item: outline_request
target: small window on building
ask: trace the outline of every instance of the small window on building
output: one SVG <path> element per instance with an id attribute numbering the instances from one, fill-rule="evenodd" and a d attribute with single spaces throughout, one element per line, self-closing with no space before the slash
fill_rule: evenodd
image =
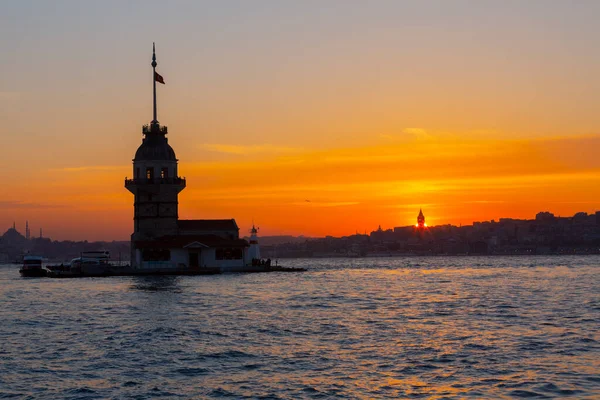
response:
<path id="1" fill-rule="evenodd" d="M 140 179 L 138 178 L 140 178 L 141 171 L 140 173 L 140 169 L 138 166 L 136 169 L 136 178 Z"/>
<path id="2" fill-rule="evenodd" d="M 153 168 L 146 168 L 146 177 L 148 180 L 152 180 L 154 178 L 153 173 Z"/>
<path id="3" fill-rule="evenodd" d="M 232 249 L 232 258 L 235 259 L 242 259 L 243 257 L 243 252 L 241 248 L 236 248 Z"/>
<path id="4" fill-rule="evenodd" d="M 243 257 L 243 250 L 240 248 L 217 248 L 215 254 L 215 259 L 218 260 L 235 260 L 242 259 Z"/>
<path id="5" fill-rule="evenodd" d="M 170 250 L 165 249 L 150 248 L 152 249 L 144 249 L 142 252 L 142 257 L 143 261 L 170 261 Z"/>
<path id="6" fill-rule="evenodd" d="M 161 171 L 161 179 L 167 179 L 168 177 L 168 168 L 162 168 Z"/>

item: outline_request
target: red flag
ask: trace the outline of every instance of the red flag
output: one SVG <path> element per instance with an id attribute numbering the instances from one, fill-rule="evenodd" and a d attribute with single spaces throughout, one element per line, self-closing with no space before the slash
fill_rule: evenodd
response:
<path id="1" fill-rule="evenodd" d="M 161 83 L 161 84 L 165 84 L 164 80 L 162 76 L 156 72 L 155 73 L 155 81 Z"/>

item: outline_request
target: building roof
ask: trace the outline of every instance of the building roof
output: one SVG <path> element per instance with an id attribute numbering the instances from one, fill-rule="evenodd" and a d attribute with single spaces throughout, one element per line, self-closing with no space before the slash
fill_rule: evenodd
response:
<path id="1" fill-rule="evenodd" d="M 215 235 L 208 234 L 206 235 L 173 235 L 160 237 L 153 240 L 139 241 L 134 242 L 136 248 L 184 248 L 196 243 L 202 246 L 209 247 L 245 247 L 249 246 L 248 242 L 243 239 L 228 239 Z"/>
<path id="2" fill-rule="evenodd" d="M 234 219 L 215 219 L 213 220 L 177 220 L 178 228 L 183 231 L 204 231 L 208 232 L 215 231 L 240 231 Z"/>

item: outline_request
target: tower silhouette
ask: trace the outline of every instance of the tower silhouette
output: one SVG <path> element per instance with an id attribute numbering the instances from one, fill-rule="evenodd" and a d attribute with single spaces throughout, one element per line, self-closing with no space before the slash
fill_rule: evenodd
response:
<path id="1" fill-rule="evenodd" d="M 135 253 L 135 242 L 141 240 L 148 240 L 167 235 L 177 234 L 178 206 L 178 193 L 186 187 L 186 180 L 178 176 L 178 161 L 172 148 L 168 143 L 167 135 L 168 131 L 166 126 L 161 126 L 158 121 L 157 116 L 156 87 L 157 77 L 155 48 L 153 43 L 152 65 L 153 69 L 153 118 L 150 124 L 143 126 L 142 131 L 144 137 L 133 158 L 133 179 L 125 179 L 125 186 L 134 196 L 134 231 L 132 235 L 132 261 Z"/>
<path id="2" fill-rule="evenodd" d="M 417 227 L 421 229 L 423 229 L 425 226 L 425 217 L 422 211 L 422 209 L 421 208 L 418 216 L 417 219 Z"/>

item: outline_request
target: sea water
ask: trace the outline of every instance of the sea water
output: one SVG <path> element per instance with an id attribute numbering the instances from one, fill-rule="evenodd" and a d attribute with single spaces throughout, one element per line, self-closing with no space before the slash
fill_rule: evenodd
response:
<path id="1" fill-rule="evenodd" d="M 66 399 L 231 398 L 297 399 L 302 398 L 530 398 L 600 398 L 600 256 L 569 257 L 468 257 L 321 259 L 279 260 L 282 265 L 308 268 L 308 272 L 176 277 L 124 277 L 68 279 L 20 278 L 17 265 L 0 265 L 0 398 Z"/>

